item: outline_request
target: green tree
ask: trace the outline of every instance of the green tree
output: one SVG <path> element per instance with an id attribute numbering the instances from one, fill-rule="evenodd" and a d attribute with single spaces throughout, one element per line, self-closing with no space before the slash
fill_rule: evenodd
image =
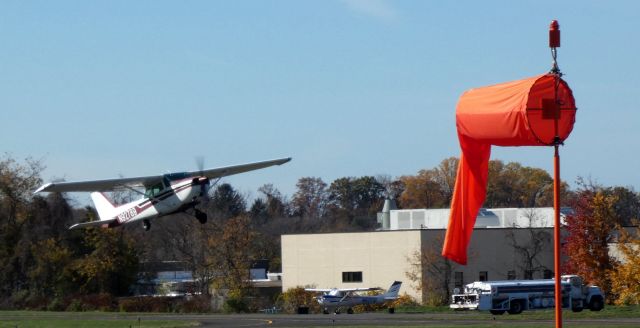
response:
<path id="1" fill-rule="evenodd" d="M 246 202 L 243 196 L 239 193 L 228 183 L 225 183 L 218 186 L 215 190 L 208 204 L 210 211 L 215 216 L 226 219 L 244 214 L 246 210 Z"/>
<path id="2" fill-rule="evenodd" d="M 334 180 L 328 189 L 329 209 L 334 220 L 343 221 L 349 225 L 356 227 L 367 229 L 373 227 L 375 224 L 376 213 L 381 209 L 384 200 L 385 186 L 372 176 L 364 176 L 359 178 L 351 177 L 341 178 Z"/>

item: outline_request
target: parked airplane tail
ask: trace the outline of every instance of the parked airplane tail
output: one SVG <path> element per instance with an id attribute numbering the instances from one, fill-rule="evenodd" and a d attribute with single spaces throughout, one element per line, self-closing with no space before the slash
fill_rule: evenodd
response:
<path id="1" fill-rule="evenodd" d="M 91 195 L 94 205 L 101 221 L 111 221 L 116 214 L 116 208 L 106 197 L 103 193 L 99 192 L 92 192 Z"/>
<path id="2" fill-rule="evenodd" d="M 402 282 L 398 281 L 394 281 L 387 291 L 384 295 L 384 298 L 387 299 L 396 299 L 398 296 L 399 292 Z"/>

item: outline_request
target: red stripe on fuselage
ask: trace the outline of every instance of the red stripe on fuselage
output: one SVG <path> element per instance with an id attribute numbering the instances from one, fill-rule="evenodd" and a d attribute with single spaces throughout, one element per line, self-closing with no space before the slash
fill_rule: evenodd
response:
<path id="1" fill-rule="evenodd" d="M 139 214 L 143 212 L 152 206 L 190 187 L 194 187 L 194 183 L 190 183 L 180 186 L 175 189 L 172 187 L 166 189 L 169 189 L 153 198 L 149 198 L 134 206 L 118 214 L 115 218 L 119 224 L 123 224 L 129 221 Z M 189 180 L 190 179 L 185 179 L 181 181 Z M 136 211 L 134 215 L 132 211 Z M 121 216 L 124 218 L 121 221 Z"/>

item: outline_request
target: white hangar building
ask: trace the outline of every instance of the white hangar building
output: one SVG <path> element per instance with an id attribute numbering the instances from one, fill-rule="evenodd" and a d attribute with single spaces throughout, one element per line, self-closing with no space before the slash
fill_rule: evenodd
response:
<path id="1" fill-rule="evenodd" d="M 383 229 L 372 232 L 283 235 L 281 239 L 282 257 L 282 291 L 295 287 L 340 288 L 375 287 L 388 288 L 394 280 L 403 281 L 401 294 L 406 293 L 418 301 L 426 300 L 428 291 L 422 291 L 417 287 L 423 275 L 433 274 L 427 267 L 425 254 L 439 254 L 448 220 L 448 209 L 391 210 L 388 203 L 383 210 L 378 217 Z M 532 279 L 553 277 L 553 208 L 536 208 L 532 209 L 482 209 L 479 214 L 469 248 L 469 261 L 465 267 L 452 262 L 449 290 L 474 281 L 483 280 Z M 408 271 L 417 274 L 419 278 L 414 281 L 407 279 Z M 530 253 L 535 252 L 533 259 L 527 257 L 519 250 L 525 249 Z M 540 243 L 534 241 L 547 238 Z"/>

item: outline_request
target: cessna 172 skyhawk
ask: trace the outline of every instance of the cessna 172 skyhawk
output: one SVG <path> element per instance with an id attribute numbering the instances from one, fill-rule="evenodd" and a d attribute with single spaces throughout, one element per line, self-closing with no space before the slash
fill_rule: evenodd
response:
<path id="1" fill-rule="evenodd" d="M 210 179 L 219 179 L 226 176 L 260 169 L 289 162 L 292 158 L 284 158 L 272 160 L 189 172 L 173 173 L 153 176 L 70 182 L 48 183 L 39 188 L 34 192 L 92 192 L 91 197 L 101 220 L 75 224 L 68 229 L 92 226 L 100 226 L 110 228 L 137 221 L 142 221 L 145 230 L 150 230 L 150 220 L 162 216 L 193 209 L 199 222 L 203 224 L 207 222 L 207 215 L 195 207 L 200 203 L 207 200 L 210 183 Z M 115 207 L 105 196 L 102 192 L 127 189 L 144 194 L 141 199 Z M 144 193 L 134 188 L 145 188 Z"/>
<path id="2" fill-rule="evenodd" d="M 353 293 L 369 291 L 381 290 L 381 288 L 362 288 L 340 289 L 336 288 L 328 289 L 323 289 L 307 288 L 306 291 L 321 292 L 324 294 L 316 297 L 317 301 L 323 308 L 323 313 L 327 314 L 331 311 L 339 315 L 341 308 L 347 308 L 347 313 L 352 315 L 353 311 L 352 306 L 363 304 L 380 304 L 397 299 L 402 282 L 395 280 L 388 290 L 384 294 L 372 296 L 362 296 Z M 393 308 L 389 308 L 390 313 L 394 312 Z"/>

